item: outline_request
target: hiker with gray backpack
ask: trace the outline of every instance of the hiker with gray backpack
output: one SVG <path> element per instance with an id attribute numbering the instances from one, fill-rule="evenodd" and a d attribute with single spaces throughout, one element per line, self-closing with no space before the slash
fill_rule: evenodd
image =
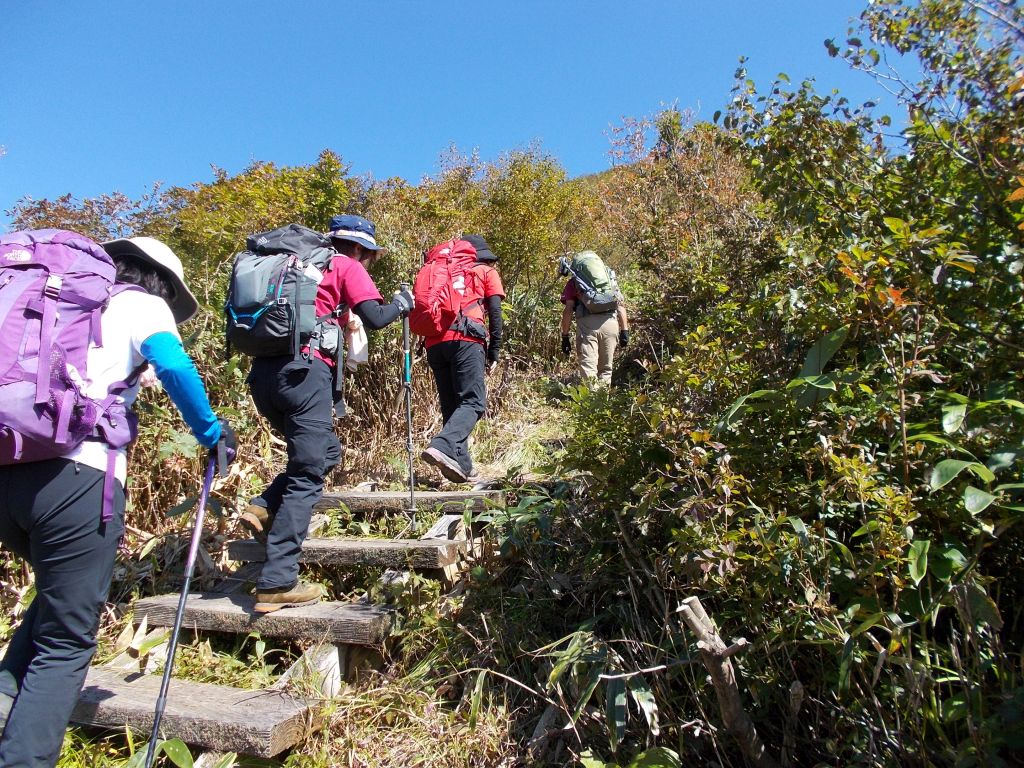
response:
<path id="1" fill-rule="evenodd" d="M 613 360 L 617 345 L 626 346 L 629 342 L 629 322 L 614 271 L 608 268 L 594 251 L 584 250 L 571 257 L 562 257 L 559 261 L 559 275 L 569 278 L 561 295 L 561 301 L 564 305 L 561 320 L 562 353 L 568 356 L 573 348 L 570 333 L 572 321 L 575 316 L 577 328 L 575 344 L 578 360 L 578 376 L 581 381 L 595 380 L 606 385 L 611 383 Z"/>
<path id="2" fill-rule="evenodd" d="M 287 465 L 257 497 L 251 499 L 240 521 L 266 545 L 266 558 L 256 585 L 255 612 L 268 613 L 285 607 L 312 604 L 322 598 L 322 587 L 299 580 L 298 560 L 314 508 L 322 495 L 325 476 L 338 464 L 342 451 L 332 422 L 335 410 L 342 414 L 342 330 L 351 311 L 370 329 L 380 329 L 410 312 L 414 299 L 408 290 L 398 291 L 386 304 L 367 270 L 380 255 L 373 223 L 357 215 L 334 216 L 326 235 L 296 224 L 248 237 L 246 250 L 235 258 L 226 307 L 228 345 L 254 358 L 247 382 L 257 409 L 284 439 L 287 447 Z"/>
<path id="3" fill-rule="evenodd" d="M 193 362 L 184 351 L 176 326 L 193 317 L 199 306 L 184 281 L 181 261 L 165 244 L 148 236 L 113 240 L 100 245 L 71 231 L 53 229 L 16 232 L 0 236 L 0 499 L 0 543 L 33 567 L 36 594 L 10 641 L 0 665 L 0 766 L 53 766 L 95 649 L 100 614 L 109 590 L 117 548 L 124 531 L 126 450 L 137 434 L 133 407 L 142 371 L 149 365 L 201 445 L 212 450 L 223 442 L 225 459 L 234 458 L 234 435 L 226 421 L 215 416 Z"/>

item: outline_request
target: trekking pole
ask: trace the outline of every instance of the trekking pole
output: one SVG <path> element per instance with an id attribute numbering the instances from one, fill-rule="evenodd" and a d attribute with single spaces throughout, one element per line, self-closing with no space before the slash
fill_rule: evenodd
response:
<path id="1" fill-rule="evenodd" d="M 409 511 L 413 517 L 411 521 L 413 532 L 417 531 L 418 526 L 416 515 L 414 462 L 413 451 L 412 398 L 411 366 L 412 362 L 411 347 L 411 338 L 408 314 L 403 317 L 402 329 L 403 333 L 403 353 L 404 357 L 403 374 L 403 385 L 405 393 L 405 402 L 407 433 L 408 472 L 409 494 Z M 406 283 L 401 283 L 400 287 L 402 291 L 408 290 L 410 286 Z"/>
<path id="2" fill-rule="evenodd" d="M 154 714 L 153 725 L 144 768 L 152 768 L 160 724 L 165 709 L 168 689 L 176 651 L 178 637 L 182 623 L 192 576 L 200 543 L 207 501 L 212 485 L 217 460 L 217 456 L 211 456 L 206 470 L 204 483 L 201 492 L 185 570 L 184 581 L 169 643 L 163 676 Z"/>

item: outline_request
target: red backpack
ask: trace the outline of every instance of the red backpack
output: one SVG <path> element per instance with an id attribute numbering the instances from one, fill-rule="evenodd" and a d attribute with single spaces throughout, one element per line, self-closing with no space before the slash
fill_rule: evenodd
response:
<path id="1" fill-rule="evenodd" d="M 485 340 L 487 335 L 484 323 L 483 292 L 479 277 L 472 269 L 476 262 L 476 250 L 468 241 L 456 239 L 438 244 L 427 252 L 424 264 L 416 275 L 414 286 L 415 305 L 409 316 L 410 331 L 426 338 L 440 336 L 450 329 L 469 337 Z"/>

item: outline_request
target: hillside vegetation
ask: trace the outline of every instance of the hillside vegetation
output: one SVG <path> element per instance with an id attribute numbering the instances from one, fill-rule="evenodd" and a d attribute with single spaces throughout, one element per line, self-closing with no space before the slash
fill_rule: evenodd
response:
<path id="1" fill-rule="evenodd" d="M 16 227 L 64 226 L 95 237 L 147 233 L 167 239 L 181 256 L 205 311 L 185 331 L 216 408 L 230 416 L 245 444 L 230 480 L 217 489 L 220 534 L 232 527 L 232 510 L 269 476 L 281 452 L 247 400 L 244 359 L 224 360 L 220 311 L 232 258 L 248 234 L 295 221 L 323 231 L 331 214 L 348 210 L 372 218 L 389 253 L 374 276 L 383 292 L 414 275 L 422 249 L 461 232 L 482 232 L 497 255 L 507 290 L 508 357 L 490 384 L 490 412 L 475 434 L 479 461 L 508 485 L 510 508 L 488 513 L 494 554 L 477 562 L 456 598 L 414 584 L 395 600 L 418 601 L 383 678 L 367 683 L 334 713 L 325 735 L 289 758 L 289 765 L 585 765 L 999 766 L 1024 764 L 1024 478 L 1024 11 L 1002 0 L 874 0 L 848 35 L 826 48 L 892 93 L 901 113 L 886 116 L 808 81 L 756 84 L 739 67 L 728 111 L 705 123 L 678 109 L 623 122 L 613 137 L 611 170 L 576 180 L 538 146 L 512 151 L 493 163 L 451 152 L 437 176 L 416 182 L 354 178 L 339 155 L 328 150 L 311 166 L 282 168 L 265 162 L 185 188 L 155 189 L 148 196 L 24 202 L 13 211 Z M 111 600 L 153 590 L 163 567 L 181 555 L 162 536 L 182 524 L 164 514 L 195 494 L 201 459 L 166 399 L 144 395 L 141 437 L 134 449 L 128 566 Z M 557 255 L 586 247 L 600 252 L 620 274 L 635 332 L 620 356 L 613 388 L 593 390 L 559 384 Z M 399 330 L 374 333 L 369 365 L 349 379 L 344 463 L 332 482 L 402 484 L 406 427 L 399 411 Z M 751 758 L 750 735 L 728 727 L 681 603 L 697 596 L 725 638 L 750 641 L 732 657 L 743 705 L 765 753 Z M 421 360 L 415 365 L 415 432 L 421 446 L 440 422 L 429 372 Z M 15 616 L 29 588 L 19 564 L 7 561 L 3 595 Z"/>

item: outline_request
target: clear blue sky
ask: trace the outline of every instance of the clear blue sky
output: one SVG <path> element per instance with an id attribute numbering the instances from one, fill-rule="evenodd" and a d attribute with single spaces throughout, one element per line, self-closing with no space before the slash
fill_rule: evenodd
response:
<path id="1" fill-rule="evenodd" d="M 878 86 L 825 54 L 823 39 L 844 34 L 867 0 L 423 0 L 105 0 L 101 2 L 0 0 L 4 44 L 0 63 L 0 197 L 0 231 L 8 227 L 5 211 L 20 197 L 51 198 L 69 192 L 79 198 L 117 190 L 135 197 L 155 181 L 184 186 L 212 179 L 211 164 L 238 173 L 255 159 L 290 165 L 312 163 L 324 147 L 339 152 L 355 173 L 403 177 L 414 182 L 437 171 L 440 154 L 453 144 L 466 153 L 477 148 L 486 161 L 536 140 L 574 176 L 608 168 L 608 128 L 626 116 L 644 116 L 674 102 L 708 120 L 727 101 L 738 56 L 747 55 L 752 76 L 765 86 L 781 70 L 795 81 L 813 75 L 823 91 L 837 86 L 854 101 L 878 97 Z"/>

